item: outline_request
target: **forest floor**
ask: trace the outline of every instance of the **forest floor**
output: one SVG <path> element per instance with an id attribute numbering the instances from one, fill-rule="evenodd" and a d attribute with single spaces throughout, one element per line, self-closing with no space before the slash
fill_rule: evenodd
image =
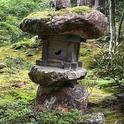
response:
<path id="1" fill-rule="evenodd" d="M 27 56 L 26 52 L 28 51 L 26 50 L 15 50 L 10 48 L 10 46 L 0 47 L 0 63 L 6 63 L 7 67 L 0 69 L 0 108 L 4 110 L 5 105 L 8 104 L 6 105 L 12 104 L 18 101 L 24 102 L 25 103 L 34 102 L 35 97 L 36 93 L 37 85 L 36 85 L 29 79 L 28 74 L 29 71 L 31 66 L 35 63 L 36 59 L 40 58 L 41 53 L 39 51 L 35 51 L 32 56 Z M 107 80 L 99 79 L 94 76 L 93 75 L 92 70 L 89 70 L 89 74 L 84 81 L 82 79 L 81 83 L 85 82 L 84 85 L 89 85 L 88 88 L 91 92 L 89 99 L 88 112 L 101 112 L 105 114 L 106 122 L 106 124 L 124 124 L 124 105 L 123 108 L 117 99 L 115 95 L 116 90 L 110 87 L 102 88 L 102 84 L 108 83 L 112 81 L 111 80 Z M 79 59 L 85 62 L 84 67 L 85 65 L 88 69 L 88 62 L 93 61 L 89 59 L 93 57 L 89 55 L 87 54 L 91 53 L 93 54 L 95 53 L 89 50 L 91 46 L 88 46 L 88 50 L 87 48 L 83 49 L 81 49 L 81 56 L 83 56 L 83 57 Z M 14 114 L 14 108 L 9 108 Z M 0 110 L 0 117 L 2 117 L 1 112 L 3 112 L 4 111 Z M 89 83 L 92 82 L 92 83 L 90 87 Z M 96 49 L 94 46 L 94 52 L 95 50 Z"/>

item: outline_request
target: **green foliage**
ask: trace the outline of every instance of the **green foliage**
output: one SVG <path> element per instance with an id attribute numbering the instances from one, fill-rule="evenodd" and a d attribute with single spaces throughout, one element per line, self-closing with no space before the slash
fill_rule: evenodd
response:
<path id="1" fill-rule="evenodd" d="M 0 107 L 0 123 L 2 124 L 6 124 L 4 123 L 8 124 L 6 123 L 13 124 L 19 123 L 19 119 L 21 122 L 21 119 L 23 124 L 24 122 L 26 120 L 22 120 L 23 116 L 24 118 L 25 119 L 27 113 L 28 115 L 30 112 L 30 110 L 28 106 L 24 103 L 20 101 L 15 102 L 17 103 L 7 105 L 7 104 L 4 106 Z"/>
<path id="2" fill-rule="evenodd" d="M 11 18 L 10 19 L 12 20 L 7 19 L 9 20 L 2 22 L 0 22 L 0 28 L 3 30 L 0 30 L 4 32 L 1 34 L 0 35 L 4 37 L 7 37 L 9 41 L 10 39 L 10 42 L 14 42 L 18 39 L 21 34 L 21 31 L 16 25 L 12 24 L 14 21 L 17 22 Z"/>
<path id="3" fill-rule="evenodd" d="M 27 48 L 25 49 L 30 48 L 38 48 L 38 44 L 39 45 L 36 41 L 36 40 L 32 38 L 32 39 L 25 38 L 19 42 L 17 42 L 13 44 L 12 44 L 11 48 L 16 49 Z"/>
<path id="4" fill-rule="evenodd" d="M 20 36 L 21 38 L 22 32 L 19 28 L 18 25 L 19 25 L 19 21 L 17 17 L 15 16 L 8 16 L 7 18 L 6 16 L 6 20 L 1 20 L 0 23 L 0 30 L 1 28 L 0 33 L 0 40 L 1 38 L 0 42 L 3 43 L 6 41 L 11 42 L 16 42 L 19 38 Z"/>
<path id="5" fill-rule="evenodd" d="M 92 50 L 88 48 L 83 46 L 84 47 L 80 48 L 80 62 L 81 60 L 84 64 L 84 67 L 89 68 L 87 69 L 92 69 L 94 67 L 93 62 L 94 55 L 93 54 Z"/>
<path id="6" fill-rule="evenodd" d="M 69 112 L 64 113 L 66 112 L 64 112 L 52 110 L 53 111 L 46 110 L 48 111 L 42 112 L 44 113 L 39 113 L 40 117 L 39 115 L 38 121 L 43 123 L 44 124 L 74 124 L 79 121 L 81 116 L 80 117 L 80 112 L 76 110 L 72 110 Z"/>
<path id="7" fill-rule="evenodd" d="M 26 61 L 19 57 L 15 58 L 11 57 L 6 57 L 4 61 L 5 61 L 7 67 L 9 67 L 11 69 L 25 69 L 29 70 L 32 66 L 33 65 L 29 62 L 26 62 Z"/>
<path id="8" fill-rule="evenodd" d="M 12 124 L 76 124 L 77 121 L 79 121 L 81 116 L 80 117 L 80 112 L 76 110 L 72 110 L 69 112 L 63 112 L 56 110 L 46 110 L 42 112 L 36 113 L 35 114 L 32 110 L 32 106 L 31 105 L 21 101 L 17 101 L 16 103 L 11 104 L 7 104 L 3 106 L 0 107 L 0 123 L 3 124 L 7 123 Z"/>
<path id="9" fill-rule="evenodd" d="M 42 0 L 38 1 L 30 0 L 1 0 L 0 3 L 0 7 L 3 12 L 7 15 L 11 15 L 16 16 L 21 18 L 27 15 L 31 12 L 38 10 L 41 10 L 47 8 L 48 0 Z"/>
<path id="10" fill-rule="evenodd" d="M 16 1 L 18 0 L 13 0 L 12 2 L 11 0 L 11 5 L 13 6 L 8 9 L 8 13 L 10 13 L 12 15 L 19 17 L 23 17 L 30 13 L 32 11 L 37 7 L 37 3 L 33 2 L 33 0 L 20 0 Z"/>
<path id="11" fill-rule="evenodd" d="M 111 59 L 108 55 L 108 52 L 104 52 L 97 55 L 95 58 L 94 68 L 96 68 L 95 71 L 95 73 L 99 76 L 103 78 L 105 77 L 109 77 L 113 79 L 115 83 L 119 86 L 124 84 L 123 80 L 124 78 L 124 64 L 123 66 L 124 60 L 124 45 L 122 42 L 121 44 L 117 46 L 116 52 L 113 55 Z"/>
<path id="12" fill-rule="evenodd" d="M 8 42 L 12 43 L 20 40 L 23 39 L 23 38 L 26 34 L 21 31 L 19 27 L 20 20 L 24 17 L 28 15 L 30 13 L 36 11 L 43 10 L 47 8 L 48 8 L 48 0 L 35 0 L 37 1 L 31 0 L 1 0 L 0 3 L 0 41 L 1 47 L 4 43 Z"/>
<path id="13" fill-rule="evenodd" d="M 122 0 L 117 0 L 116 3 L 116 13 L 115 13 L 117 18 L 115 19 L 118 21 L 119 21 L 121 16 L 122 16 L 122 12 L 124 11 L 123 5 L 124 7 L 124 1 Z"/>

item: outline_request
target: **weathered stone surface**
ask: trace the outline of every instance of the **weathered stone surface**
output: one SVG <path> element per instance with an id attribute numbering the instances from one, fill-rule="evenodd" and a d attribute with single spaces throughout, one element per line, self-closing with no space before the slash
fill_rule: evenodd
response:
<path id="1" fill-rule="evenodd" d="M 71 7 L 71 0 L 55 0 L 55 6 L 56 10 L 64 9 L 70 7 Z"/>
<path id="2" fill-rule="evenodd" d="M 78 68 L 75 70 L 68 69 L 64 69 L 53 67 L 44 66 L 40 66 L 34 65 L 36 66 L 32 67 L 31 71 L 29 72 L 29 76 L 32 81 L 43 86 L 43 85 L 46 86 L 54 84 L 56 85 L 60 82 L 71 81 L 79 79 L 83 79 L 85 76 L 87 72 L 86 70 L 82 68 Z"/>
<path id="3" fill-rule="evenodd" d="M 2 69 L 6 67 L 7 66 L 3 63 L 0 63 L 0 69 Z"/>
<path id="4" fill-rule="evenodd" d="M 82 121 L 77 124 L 105 124 L 105 120 L 104 115 L 103 113 L 94 113 L 90 114 L 87 114 L 82 116 Z"/>
<path id="5" fill-rule="evenodd" d="M 77 80 L 82 79 L 86 76 L 87 71 L 85 69 L 81 68 L 82 64 L 78 62 L 79 54 L 79 49 L 81 40 L 91 39 L 100 37 L 105 33 L 107 25 L 107 19 L 104 14 L 96 10 L 94 10 L 88 7 L 75 7 L 73 8 L 69 8 L 58 11 L 48 11 L 35 13 L 30 15 L 24 19 L 20 25 L 20 28 L 25 32 L 31 33 L 39 36 L 39 38 L 43 40 L 43 47 L 42 51 L 43 51 L 42 61 L 37 61 L 36 65 L 34 65 L 29 73 L 29 76 L 32 81 L 40 85 L 38 89 L 36 101 L 36 111 L 39 105 L 41 109 L 47 107 L 47 108 L 63 110 L 76 109 L 81 110 L 83 113 L 87 107 L 87 100 L 88 94 L 84 87 L 80 85 L 78 85 Z M 89 115 L 89 118 L 85 118 L 86 121 L 82 121 L 82 122 L 78 124 L 103 124 L 102 122 L 101 115 Z M 65 65 L 63 67 L 63 61 Z"/>
<path id="6" fill-rule="evenodd" d="M 105 15 L 98 11 L 87 7 L 73 7 L 75 8 L 71 8 L 54 12 L 40 12 L 30 15 L 23 20 L 20 26 L 21 29 L 25 32 L 27 32 L 40 35 L 53 35 L 68 34 L 72 34 L 80 36 L 86 39 L 88 39 L 97 38 L 101 36 L 105 33 L 107 26 L 107 19 Z"/>
<path id="7" fill-rule="evenodd" d="M 44 108 L 48 108 L 55 109 L 64 110 L 66 109 L 67 111 L 71 109 L 77 109 L 82 111 L 83 113 L 87 108 L 87 100 L 88 94 L 84 87 L 80 85 L 72 85 L 70 82 L 70 85 L 69 83 L 67 87 L 67 85 L 62 87 L 45 87 L 39 86 L 37 94 L 36 103 L 36 107 L 39 106 L 41 106 L 44 110 Z"/>

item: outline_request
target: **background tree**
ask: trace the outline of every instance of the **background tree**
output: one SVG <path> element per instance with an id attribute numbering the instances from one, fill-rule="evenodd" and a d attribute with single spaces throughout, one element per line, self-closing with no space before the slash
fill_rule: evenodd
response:
<path id="1" fill-rule="evenodd" d="M 109 0 L 109 15 L 110 29 L 110 36 L 109 49 L 109 55 L 112 56 L 112 55 L 115 51 L 116 43 L 116 34 L 115 21 L 115 0 Z"/>
<path id="2" fill-rule="evenodd" d="M 99 6 L 99 0 L 95 0 L 94 8 L 97 9 Z"/>
<path id="3" fill-rule="evenodd" d="M 87 5 L 86 4 L 87 0 L 77 0 L 77 6 Z"/>
<path id="4" fill-rule="evenodd" d="M 124 20 L 124 11 L 123 9 L 122 15 L 120 19 L 119 26 L 116 39 L 117 44 L 121 43 L 120 42 L 121 33 L 122 27 Z"/>

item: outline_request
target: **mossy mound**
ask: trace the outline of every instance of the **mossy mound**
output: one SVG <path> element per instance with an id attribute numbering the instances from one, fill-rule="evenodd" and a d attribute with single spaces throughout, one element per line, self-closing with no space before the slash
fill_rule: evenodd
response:
<path id="1" fill-rule="evenodd" d="M 53 11 L 47 10 L 49 11 L 38 12 L 31 14 L 25 18 L 23 20 L 20 25 L 20 28 L 25 32 L 26 32 L 38 35 L 54 35 L 59 34 L 57 35 L 64 34 L 72 34 L 80 36 L 86 39 L 98 38 L 99 37 L 103 35 L 106 30 L 107 24 L 107 19 L 105 16 L 105 15 L 98 11 L 88 7 L 84 6 L 79 6 L 81 7 L 77 7 L 69 8 L 57 11 Z"/>
<path id="2" fill-rule="evenodd" d="M 79 6 L 77 7 L 69 8 L 58 10 L 60 11 L 50 10 L 39 12 L 35 12 L 31 14 L 25 18 L 24 17 L 24 21 L 26 19 L 35 19 L 48 20 L 54 17 L 55 16 L 65 16 L 65 15 L 73 13 L 74 15 L 74 13 L 77 14 L 90 13 L 93 9 L 89 7 L 85 6 Z"/>

